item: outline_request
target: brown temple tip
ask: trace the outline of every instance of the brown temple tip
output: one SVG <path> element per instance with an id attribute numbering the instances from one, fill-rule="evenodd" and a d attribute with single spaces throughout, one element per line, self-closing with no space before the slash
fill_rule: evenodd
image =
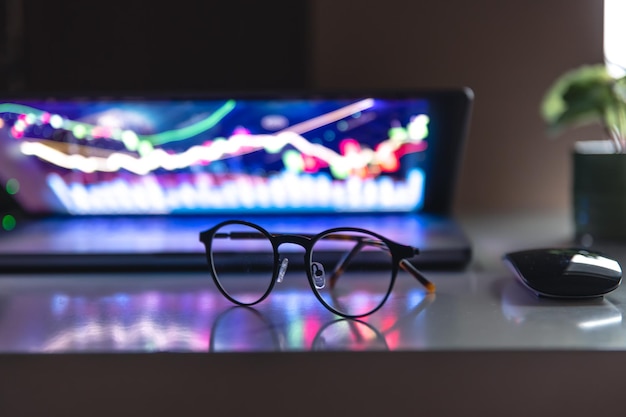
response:
<path id="1" fill-rule="evenodd" d="M 400 266 L 405 270 L 410 273 L 427 289 L 428 293 L 434 293 L 437 287 L 431 282 L 412 264 L 406 259 L 402 259 L 400 262 Z"/>

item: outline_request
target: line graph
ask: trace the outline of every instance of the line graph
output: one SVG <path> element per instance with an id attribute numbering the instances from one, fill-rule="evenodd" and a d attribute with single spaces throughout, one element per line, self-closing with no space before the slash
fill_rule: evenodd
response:
<path id="1" fill-rule="evenodd" d="M 430 118 L 423 101 L 384 100 L 375 98 L 356 99 L 272 101 L 250 100 L 103 102 L 30 102 L 0 103 L 0 146 L 11 145 L 32 168 L 30 172 L 45 176 L 45 185 L 66 212 L 83 214 L 241 211 L 357 211 L 361 210 L 402 211 L 411 210 L 422 205 L 425 171 L 420 161 L 424 161 L 429 148 Z"/>
<path id="2" fill-rule="evenodd" d="M 23 140 L 19 149 L 26 155 L 34 156 L 62 168 L 87 172 L 116 172 L 123 169 L 138 175 L 144 175 L 159 169 L 171 170 L 183 169 L 198 164 L 207 164 L 224 159 L 262 150 L 271 153 L 278 153 L 288 148 L 297 150 L 299 154 L 319 162 L 308 165 L 310 172 L 328 166 L 335 177 L 344 178 L 353 172 L 362 171 L 371 165 L 375 170 L 392 171 L 398 164 L 398 149 L 410 149 L 414 152 L 424 151 L 425 143 L 421 141 L 427 134 L 428 116 L 421 115 L 414 118 L 406 129 L 395 127 L 405 133 L 397 134 L 379 144 L 375 150 L 363 149 L 351 139 L 347 139 L 342 143 L 354 143 L 350 146 L 343 146 L 340 142 L 340 148 L 348 150 L 341 154 L 320 144 L 311 143 L 302 134 L 372 107 L 375 102 L 371 99 L 366 99 L 286 128 L 272 135 L 239 133 L 226 138 L 221 138 L 190 147 L 180 153 L 170 153 L 153 145 L 185 140 L 213 127 L 235 107 L 235 100 L 229 100 L 209 117 L 195 124 L 176 130 L 171 130 L 151 135 L 140 135 L 128 130 L 122 133 L 120 138 L 129 152 L 111 151 L 108 156 L 90 156 L 103 153 L 99 148 L 95 148 L 85 141 L 83 145 L 61 146 L 55 142 L 22 137 L 22 133 L 15 137 Z M 24 120 L 23 126 L 16 123 L 21 133 L 33 122 L 32 112 L 19 115 L 18 122 Z M 76 127 L 87 124 L 66 120 L 61 128 L 76 131 Z M 301 165 L 291 154 L 286 165 L 292 170 Z M 15 104 L 15 108 L 4 105 L 0 110 L 37 110 Z M 102 127 L 89 125 L 90 132 L 108 133 Z M 46 112 L 37 111 L 41 121 L 50 120 L 53 116 L 48 117 Z M 421 142 L 421 146 L 408 148 L 404 144 Z M 141 151 L 144 140 L 151 144 Z M 417 132 L 411 136 L 405 132 Z M 136 156 L 132 151 L 140 151 Z"/>
<path id="3" fill-rule="evenodd" d="M 319 159 L 336 173 L 346 173 L 372 165 L 379 166 L 386 171 L 388 166 L 396 166 L 395 162 L 384 164 L 391 158 L 397 158 L 395 152 L 403 148 L 404 142 L 385 141 L 374 151 L 363 150 L 352 148 L 345 156 L 321 145 L 311 143 L 300 135 L 289 131 L 285 131 L 276 135 L 258 135 L 236 134 L 227 139 L 214 141 L 204 145 L 194 146 L 179 154 L 171 154 L 161 149 L 155 149 L 145 156 L 136 156 L 130 153 L 112 152 L 107 157 L 95 156 L 83 156 L 90 153 L 89 149 L 79 153 L 74 149 L 71 155 L 68 150 L 62 151 L 56 143 L 52 145 L 43 141 L 22 141 L 20 148 L 25 155 L 31 155 L 68 170 L 78 170 L 89 173 L 98 171 L 105 172 L 116 172 L 123 169 L 138 175 L 145 175 L 158 169 L 174 170 L 186 168 L 196 164 L 207 163 L 260 150 L 279 152 L 289 146 L 306 155 Z M 425 141 L 422 146 L 412 149 L 415 153 L 425 149 Z M 348 175 L 338 174 L 340 178 Z"/>

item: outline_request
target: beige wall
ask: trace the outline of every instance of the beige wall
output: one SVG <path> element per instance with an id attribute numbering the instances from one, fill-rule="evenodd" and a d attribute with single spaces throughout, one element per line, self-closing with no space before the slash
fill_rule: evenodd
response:
<path id="1" fill-rule="evenodd" d="M 538 111 L 542 96 L 552 80 L 564 71 L 582 64 L 600 62 L 602 58 L 602 0 L 421 0 L 318 0 L 313 2 L 314 36 L 313 43 L 313 85 L 321 89 L 408 88 L 467 85 L 474 90 L 476 98 L 470 135 L 460 178 L 455 207 L 456 213 L 489 212 L 508 210 L 569 209 L 569 153 L 574 140 L 600 134 L 600 129 L 590 128 L 571 131 L 555 139 L 549 139 Z"/>

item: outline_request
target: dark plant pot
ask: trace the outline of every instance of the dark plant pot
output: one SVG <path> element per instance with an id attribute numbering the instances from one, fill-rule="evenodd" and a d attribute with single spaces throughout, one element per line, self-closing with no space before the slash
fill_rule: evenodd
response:
<path id="1" fill-rule="evenodd" d="M 598 154 L 574 152 L 573 157 L 573 199 L 575 230 L 577 239 L 583 239 L 589 236 L 594 240 L 619 240 L 626 241 L 626 154 L 602 153 Z"/>

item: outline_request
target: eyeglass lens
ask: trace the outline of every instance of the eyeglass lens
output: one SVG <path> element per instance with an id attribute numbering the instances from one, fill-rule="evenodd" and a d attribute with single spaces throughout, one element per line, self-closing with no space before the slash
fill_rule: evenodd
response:
<path id="1" fill-rule="evenodd" d="M 274 251 L 270 240 L 257 229 L 250 226 L 239 224 L 227 224 L 217 230 L 212 241 L 211 254 L 215 277 L 224 292 L 239 304 L 253 304 L 262 299 L 271 286 L 274 268 Z"/>
<path id="2" fill-rule="evenodd" d="M 375 310 L 383 303 L 392 283 L 393 264 L 389 249 L 384 243 L 374 236 L 363 232 L 345 231 L 340 231 L 324 235 L 314 242 L 311 254 L 311 274 L 315 290 L 324 301 L 328 305 L 341 314 L 352 316 L 359 316 L 367 314 Z"/>

